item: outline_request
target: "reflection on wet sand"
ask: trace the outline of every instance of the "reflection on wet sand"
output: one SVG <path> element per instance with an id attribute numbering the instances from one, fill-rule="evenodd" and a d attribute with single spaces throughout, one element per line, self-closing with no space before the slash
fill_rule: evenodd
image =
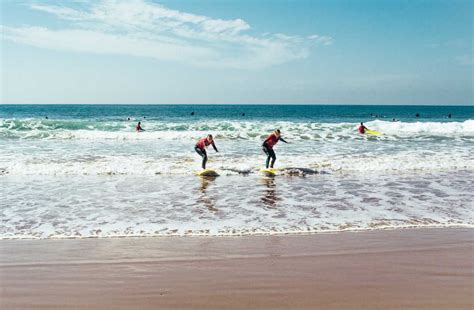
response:
<path id="1" fill-rule="evenodd" d="M 261 179 L 261 183 L 266 187 L 266 190 L 264 190 L 264 194 L 261 199 L 261 200 L 266 207 L 271 208 L 276 208 L 276 204 L 282 199 L 278 197 L 276 187 L 275 180 L 274 176 L 268 176 Z"/>
<path id="2" fill-rule="evenodd" d="M 205 205 L 208 210 L 215 212 L 219 210 L 215 207 L 215 205 L 214 200 L 207 195 L 207 189 L 212 182 L 217 178 L 213 176 L 201 176 L 200 179 L 201 179 L 200 194 L 198 198 L 198 201 Z"/>

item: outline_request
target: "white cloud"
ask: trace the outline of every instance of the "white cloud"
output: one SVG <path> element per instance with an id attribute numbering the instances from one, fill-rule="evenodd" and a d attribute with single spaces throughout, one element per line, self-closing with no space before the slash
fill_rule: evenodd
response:
<path id="1" fill-rule="evenodd" d="M 67 29 L 55 29 L 36 26 L 14 27 L 2 26 L 2 38 L 9 40 L 38 47 L 66 51 L 83 52 L 103 54 L 119 54 L 154 58 L 160 60 L 170 60 L 200 66 L 240 68 L 261 68 L 307 57 L 315 44 L 330 45 L 333 41 L 331 37 L 315 35 L 307 37 L 285 35 L 280 33 L 257 36 L 248 34 L 250 25 L 242 19 L 224 20 L 172 10 L 161 5 L 147 2 L 143 0 L 101 0 L 103 1 L 84 2 L 80 7 L 68 6 L 58 6 L 34 3 L 30 5 L 31 9 L 48 13 L 69 23 Z"/>

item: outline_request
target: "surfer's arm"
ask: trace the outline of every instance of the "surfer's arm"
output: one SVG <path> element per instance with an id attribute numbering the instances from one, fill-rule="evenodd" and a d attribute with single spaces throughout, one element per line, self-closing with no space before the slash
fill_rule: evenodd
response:
<path id="1" fill-rule="evenodd" d="M 280 137 L 279 139 L 285 143 L 289 143 L 287 141 Z"/>
<path id="2" fill-rule="evenodd" d="M 213 141 L 212 145 L 213 149 L 217 152 L 218 152 L 218 150 L 215 145 Z"/>

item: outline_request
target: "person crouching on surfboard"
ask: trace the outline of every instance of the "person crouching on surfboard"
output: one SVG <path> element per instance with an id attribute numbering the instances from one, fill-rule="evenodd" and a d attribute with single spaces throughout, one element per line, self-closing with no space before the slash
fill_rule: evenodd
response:
<path id="1" fill-rule="evenodd" d="M 205 150 L 207 146 L 212 145 L 212 146 L 217 153 L 218 151 L 213 140 L 213 137 L 210 133 L 208 136 L 203 138 L 199 139 L 195 146 L 195 150 L 202 158 L 202 168 L 206 170 L 207 155 L 206 150 Z"/>
<path id="2" fill-rule="evenodd" d="M 273 168 L 276 160 L 276 156 L 274 150 L 273 151 L 273 146 L 279 142 L 280 140 L 286 143 L 289 143 L 281 137 L 281 133 L 279 129 L 278 129 L 273 132 L 273 133 L 269 135 L 262 145 L 262 149 L 267 156 L 266 165 L 267 170 L 269 167 L 270 159 L 272 159 L 270 166 L 270 168 Z"/>
<path id="3" fill-rule="evenodd" d="M 358 130 L 360 134 L 364 134 L 366 130 L 370 130 L 366 127 L 365 127 L 363 123 L 361 122 L 359 127 Z"/>

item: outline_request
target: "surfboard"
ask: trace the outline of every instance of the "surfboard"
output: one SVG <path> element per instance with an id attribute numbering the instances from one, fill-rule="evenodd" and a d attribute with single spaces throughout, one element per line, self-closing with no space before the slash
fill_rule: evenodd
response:
<path id="1" fill-rule="evenodd" d="M 218 176 L 220 175 L 215 171 L 211 169 L 207 169 L 203 170 L 195 173 L 198 175 L 201 176 L 209 176 L 213 177 Z"/>
<path id="2" fill-rule="evenodd" d="M 260 171 L 261 172 L 268 175 L 275 175 L 277 171 L 278 170 L 273 168 L 267 169 L 264 168 L 260 169 Z"/>
<path id="3" fill-rule="evenodd" d="M 366 134 L 375 135 L 380 135 L 383 133 L 376 131 L 370 130 L 366 130 L 365 132 Z"/>

